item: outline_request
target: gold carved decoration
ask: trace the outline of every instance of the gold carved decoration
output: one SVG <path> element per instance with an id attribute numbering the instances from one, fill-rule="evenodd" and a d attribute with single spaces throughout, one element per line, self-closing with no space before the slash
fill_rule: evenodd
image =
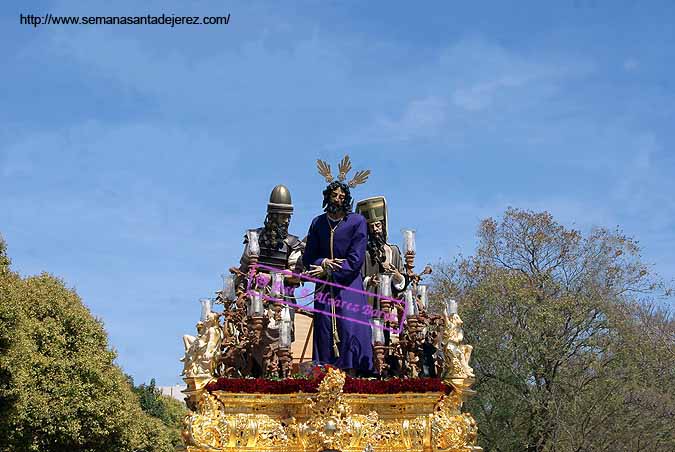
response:
<path id="1" fill-rule="evenodd" d="M 188 406 L 195 410 L 185 417 L 183 437 L 187 452 L 313 452 L 330 451 L 353 452 L 470 452 L 483 450 L 476 445 L 478 429 L 474 418 L 468 413 L 460 412 L 464 401 L 474 393 L 470 388 L 474 381 L 473 371 L 469 365 L 470 347 L 462 344 L 461 320 L 456 314 L 447 320 L 443 334 L 444 360 L 443 381 L 454 388 L 451 393 L 344 394 L 345 373 L 330 367 L 315 394 L 296 393 L 284 394 L 231 393 L 222 391 L 207 392 L 203 383 L 185 379 L 188 384 L 187 396 Z"/>
<path id="2" fill-rule="evenodd" d="M 342 392 L 346 374 L 338 370 L 330 369 L 320 385 L 318 394 L 236 394 L 217 391 L 213 393 L 202 391 L 200 395 L 197 410 L 185 418 L 184 438 L 188 452 L 225 451 L 233 452 L 264 451 L 295 452 L 318 452 L 328 450 L 348 452 L 378 451 L 389 452 L 409 451 L 450 452 L 481 451 L 476 445 L 477 426 L 470 414 L 460 412 L 463 397 L 455 392 L 445 396 L 439 393 L 418 393 L 383 395 L 346 394 Z"/>

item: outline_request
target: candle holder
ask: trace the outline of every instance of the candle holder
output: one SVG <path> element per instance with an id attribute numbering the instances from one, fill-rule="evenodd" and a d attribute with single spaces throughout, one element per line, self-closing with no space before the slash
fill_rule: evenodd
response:
<path id="1" fill-rule="evenodd" d="M 290 377 L 292 370 L 292 353 L 290 349 L 285 347 L 280 347 L 277 351 L 279 377 L 283 379 Z"/>
<path id="2" fill-rule="evenodd" d="M 250 316 L 247 319 L 247 323 L 249 330 L 253 333 L 252 342 L 251 340 L 252 345 L 256 345 L 260 343 L 262 336 L 262 332 L 265 326 L 265 320 L 264 316 L 260 315 Z"/>
<path id="3" fill-rule="evenodd" d="M 415 274 L 413 270 L 415 266 L 415 253 L 413 252 L 407 252 L 404 256 L 405 264 L 404 264 L 407 275 L 411 277 Z"/>
<path id="4" fill-rule="evenodd" d="M 382 376 L 387 366 L 385 360 L 387 347 L 385 345 L 384 329 L 383 331 L 384 324 L 381 318 L 373 318 L 371 327 L 372 331 L 373 355 L 373 362 L 376 373 L 380 374 Z"/>
<path id="5" fill-rule="evenodd" d="M 248 277 L 252 282 L 257 271 L 256 271 L 258 260 L 258 255 L 251 255 L 250 257 L 249 255 L 248 270 Z"/>
<path id="6" fill-rule="evenodd" d="M 414 378 L 418 377 L 420 373 L 420 356 L 422 353 L 422 347 L 418 339 L 418 334 L 420 322 L 417 316 L 407 318 L 406 326 L 399 339 L 400 358 L 403 366 L 407 369 L 409 377 Z"/>
<path id="7" fill-rule="evenodd" d="M 408 316 L 406 319 L 406 329 L 410 331 L 411 332 L 416 332 L 419 324 L 419 319 L 417 315 L 413 315 L 415 316 Z"/>
<path id="8" fill-rule="evenodd" d="M 389 347 L 380 342 L 378 342 L 373 345 L 373 363 L 375 371 L 378 374 L 382 377 L 385 377 L 389 366 L 386 362 L 386 355 L 387 357 Z"/>

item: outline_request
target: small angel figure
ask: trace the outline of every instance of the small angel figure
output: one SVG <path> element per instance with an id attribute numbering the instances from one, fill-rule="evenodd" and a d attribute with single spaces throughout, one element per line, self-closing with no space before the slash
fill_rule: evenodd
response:
<path id="1" fill-rule="evenodd" d="M 446 328 L 443 332 L 443 342 L 445 366 L 444 373 L 444 378 L 471 378 L 475 377 L 473 369 L 469 364 L 473 346 L 462 344 L 464 338 L 462 326 L 463 322 L 457 313 L 449 314 L 445 315 Z"/>
<path id="2" fill-rule="evenodd" d="M 206 321 L 201 321 L 196 324 L 198 336 L 184 335 L 183 340 L 185 351 L 185 355 L 181 360 L 184 364 L 182 375 L 189 377 L 212 375 L 215 364 L 215 358 L 218 356 L 223 336 L 222 330 L 219 324 L 219 314 L 211 311 L 207 316 Z"/>

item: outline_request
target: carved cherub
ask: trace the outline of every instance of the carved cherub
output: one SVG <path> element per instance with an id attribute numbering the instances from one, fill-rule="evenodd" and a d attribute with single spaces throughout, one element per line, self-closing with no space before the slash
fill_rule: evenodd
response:
<path id="1" fill-rule="evenodd" d="M 462 326 L 463 322 L 457 314 L 445 315 L 446 326 L 443 332 L 443 343 L 445 366 L 443 379 L 458 378 L 471 378 L 475 377 L 473 369 L 469 364 L 473 346 L 462 344 L 464 338 Z"/>
<path id="2" fill-rule="evenodd" d="M 180 360 L 185 363 L 182 375 L 189 377 L 212 375 L 216 359 L 220 351 L 220 347 L 223 336 L 222 330 L 219 324 L 219 314 L 214 312 L 208 314 L 206 321 L 197 323 L 197 336 L 183 335 L 183 341 L 185 349 L 185 356 Z"/>

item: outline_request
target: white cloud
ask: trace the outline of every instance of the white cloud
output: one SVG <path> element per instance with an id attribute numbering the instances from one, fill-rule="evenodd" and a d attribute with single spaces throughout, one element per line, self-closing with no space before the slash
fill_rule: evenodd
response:
<path id="1" fill-rule="evenodd" d="M 562 92 L 564 83 L 580 78 L 593 71 L 593 66 L 582 58 L 562 55 L 525 55 L 512 51 L 486 40 L 474 37 L 460 40 L 439 52 L 435 58 L 412 74 L 406 73 L 395 75 L 388 81 L 387 88 L 400 94 L 394 108 L 388 103 L 388 112 L 374 112 L 372 122 L 346 135 L 335 146 L 381 143 L 391 143 L 435 138 L 442 142 L 463 143 L 469 134 L 483 134 L 481 127 L 503 125 L 512 128 L 504 130 L 504 135 L 514 134 L 513 124 L 526 124 L 529 115 L 533 124 L 542 120 L 532 111 L 541 108 Z"/>
<path id="2" fill-rule="evenodd" d="M 432 97 L 428 97 L 421 99 L 416 99 L 411 101 L 401 115 L 397 118 L 392 119 L 385 117 L 377 119 L 374 128 L 381 134 L 395 141 L 405 141 L 414 138 L 434 136 L 440 132 L 441 128 L 445 125 L 446 117 L 446 110 L 447 106 L 445 101 L 441 99 Z"/>
<path id="3" fill-rule="evenodd" d="M 639 62 L 635 59 L 631 58 L 627 58 L 629 59 L 624 60 L 623 65 L 624 70 L 628 72 L 636 71 L 639 67 Z"/>

